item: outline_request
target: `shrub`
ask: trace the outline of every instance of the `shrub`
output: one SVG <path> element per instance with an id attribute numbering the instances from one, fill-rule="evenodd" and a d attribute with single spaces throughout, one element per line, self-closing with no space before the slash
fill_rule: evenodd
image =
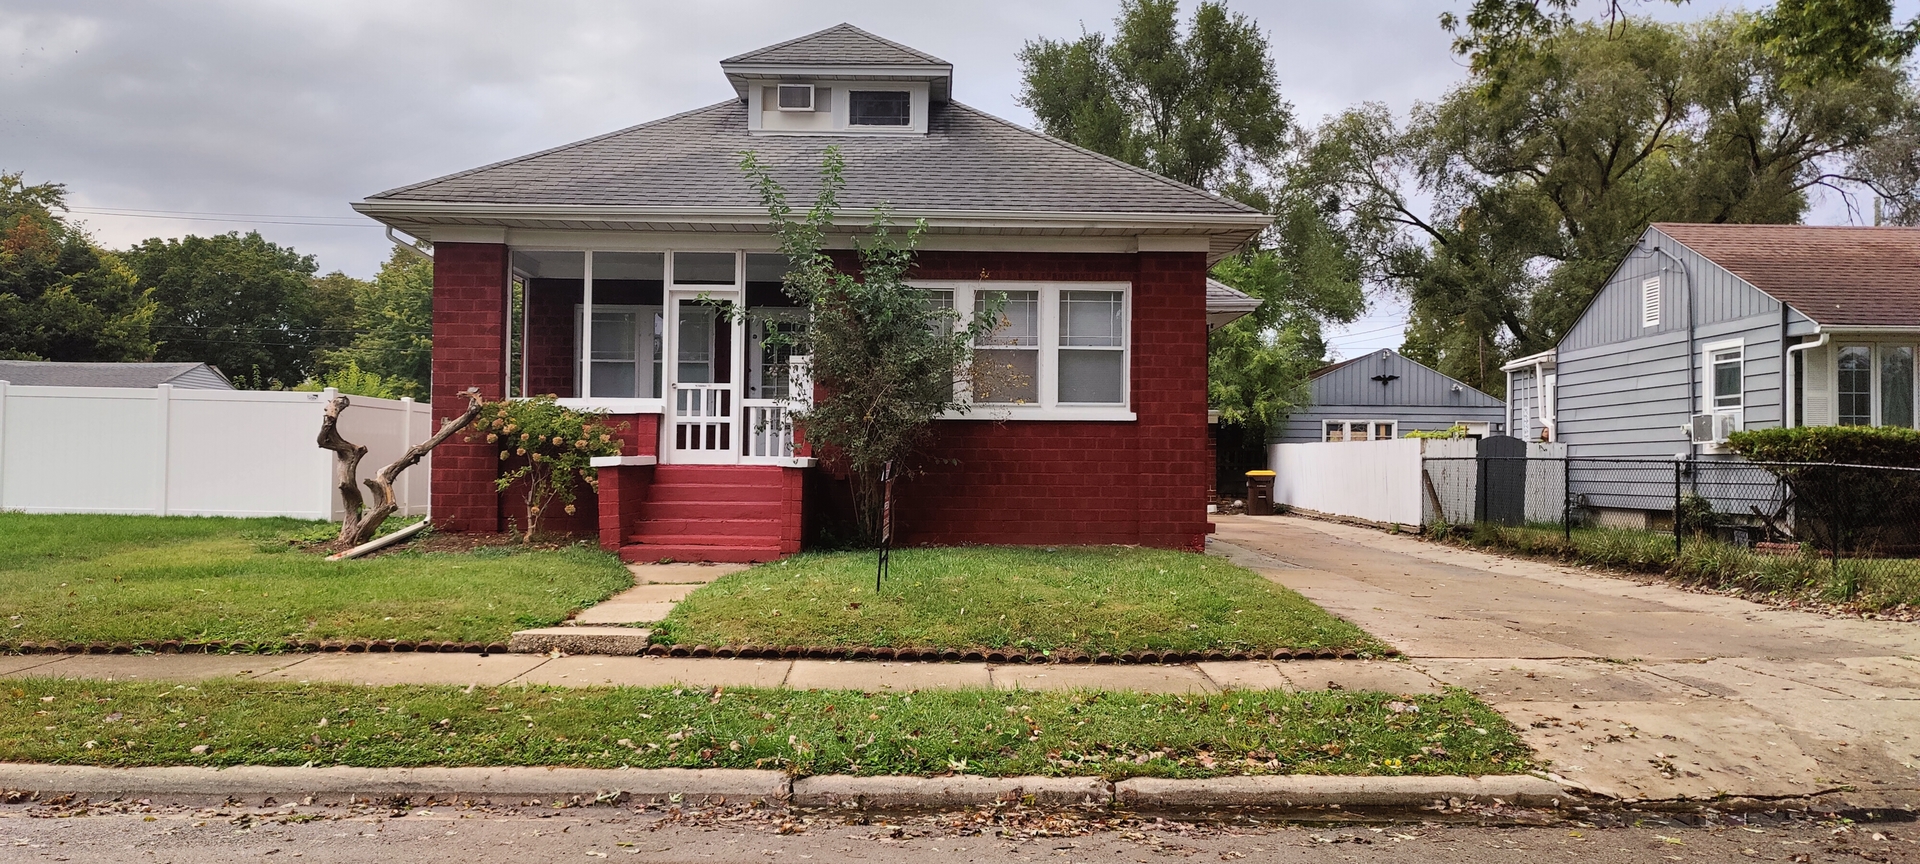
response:
<path id="1" fill-rule="evenodd" d="M 1813 427 L 1777 428 L 1742 431 L 1729 435 L 1728 446 L 1743 457 L 1760 462 L 1833 463 L 1902 467 L 1920 467 L 1920 430 L 1894 427 L 1845 426 L 1820 426 Z"/>
<path id="2" fill-rule="evenodd" d="M 1409 439 L 1448 440 L 1463 439 L 1467 437 L 1469 430 L 1465 425 L 1455 425 L 1446 429 L 1440 430 L 1416 430 L 1406 433 L 1402 438 Z"/>
<path id="3" fill-rule="evenodd" d="M 524 480 L 525 519 L 521 540 L 530 542 L 547 507 L 559 502 L 569 514 L 574 512 L 577 487 L 582 482 L 597 492 L 597 473 L 591 465 L 592 457 L 619 455 L 624 443 L 615 433 L 627 427 L 606 424 L 604 413 L 578 411 L 560 406 L 553 395 L 488 403 L 468 434 L 470 440 L 481 440 L 496 447 L 500 461 L 509 465 L 495 481 L 500 492 Z"/>

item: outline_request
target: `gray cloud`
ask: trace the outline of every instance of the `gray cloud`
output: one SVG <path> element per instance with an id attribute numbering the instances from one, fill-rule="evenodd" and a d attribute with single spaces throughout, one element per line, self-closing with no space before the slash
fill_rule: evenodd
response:
<path id="1" fill-rule="evenodd" d="M 0 168 L 68 184 L 74 206 L 257 215 L 229 221 L 82 214 L 101 242 L 120 247 L 145 238 L 256 227 L 269 238 L 318 256 L 322 268 L 369 276 L 388 253 L 382 234 L 348 210 L 348 202 L 384 189 L 549 147 L 731 97 L 717 60 L 845 20 L 954 62 L 957 99 L 1023 123 L 1032 118 L 1013 101 L 1018 85 L 1017 51 L 1027 39 L 1109 29 L 1115 0 L 980 0 L 912 3 L 845 0 L 799 4 L 752 0 L 637 2 L 454 0 L 202 0 L 191 2 L 0 0 Z M 1439 96 L 1463 76 L 1435 22 L 1440 11 L 1465 6 L 1465 0 L 1234 0 L 1269 32 L 1284 93 L 1306 124 L 1361 101 L 1382 101 L 1398 109 Z M 1376 330 L 1405 314 L 1384 305 L 1350 330 Z M 1400 341 L 1393 331 L 1366 333 L 1353 344 L 1359 350 Z M 1684 10 L 1648 7 L 1664 16 L 1696 17 L 1719 5 L 1698 2 Z"/>

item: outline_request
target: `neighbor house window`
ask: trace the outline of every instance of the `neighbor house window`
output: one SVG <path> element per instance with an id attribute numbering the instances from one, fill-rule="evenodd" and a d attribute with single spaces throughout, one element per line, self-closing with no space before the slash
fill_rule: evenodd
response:
<path id="1" fill-rule="evenodd" d="M 1743 390 L 1743 345 L 1734 345 L 1725 347 L 1709 347 L 1707 351 L 1708 357 L 1709 404 L 1713 411 L 1742 408 Z"/>
<path id="2" fill-rule="evenodd" d="M 848 124 L 855 126 L 911 126 L 911 93 L 904 91 L 856 91 L 848 92 Z"/>
<path id="3" fill-rule="evenodd" d="M 1881 410 L 1880 425 L 1912 428 L 1914 424 L 1914 349 L 1910 346 L 1884 346 L 1880 347 L 1880 404 Z"/>
<path id="4" fill-rule="evenodd" d="M 1383 440 L 1390 440 L 1397 437 L 1397 421 L 1357 420 L 1330 420 L 1323 423 L 1323 441 L 1329 442 Z"/>
<path id="5" fill-rule="evenodd" d="M 1872 425 L 1872 377 L 1871 348 L 1867 346 L 1844 346 L 1838 352 L 1837 384 L 1838 406 L 1838 425 Z"/>

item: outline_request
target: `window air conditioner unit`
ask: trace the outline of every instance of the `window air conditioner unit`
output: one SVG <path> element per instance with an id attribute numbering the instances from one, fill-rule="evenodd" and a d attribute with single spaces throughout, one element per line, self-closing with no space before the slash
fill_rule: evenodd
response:
<path id="1" fill-rule="evenodd" d="M 782 84 L 776 88 L 776 108 L 780 111 L 795 111 L 810 112 L 814 110 L 815 89 L 813 85 L 807 84 L 800 85 Z"/>
<path id="2" fill-rule="evenodd" d="M 1731 433 L 1740 431 L 1740 415 L 1733 413 L 1704 413 L 1691 416 L 1690 439 L 1693 444 L 1704 445 L 1724 444 Z"/>

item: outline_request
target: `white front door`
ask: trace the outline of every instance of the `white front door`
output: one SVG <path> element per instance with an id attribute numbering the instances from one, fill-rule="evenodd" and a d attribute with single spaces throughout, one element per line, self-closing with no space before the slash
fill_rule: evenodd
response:
<path id="1" fill-rule="evenodd" d="M 739 461 L 739 422 L 741 414 L 741 348 L 744 338 L 741 321 L 727 313 L 735 299 L 732 292 L 704 292 L 675 290 L 667 293 L 669 348 L 667 410 L 660 451 L 671 464 L 730 464 Z M 713 305 L 715 300 L 730 304 L 726 307 Z M 700 299 L 703 292 L 711 299 Z"/>

